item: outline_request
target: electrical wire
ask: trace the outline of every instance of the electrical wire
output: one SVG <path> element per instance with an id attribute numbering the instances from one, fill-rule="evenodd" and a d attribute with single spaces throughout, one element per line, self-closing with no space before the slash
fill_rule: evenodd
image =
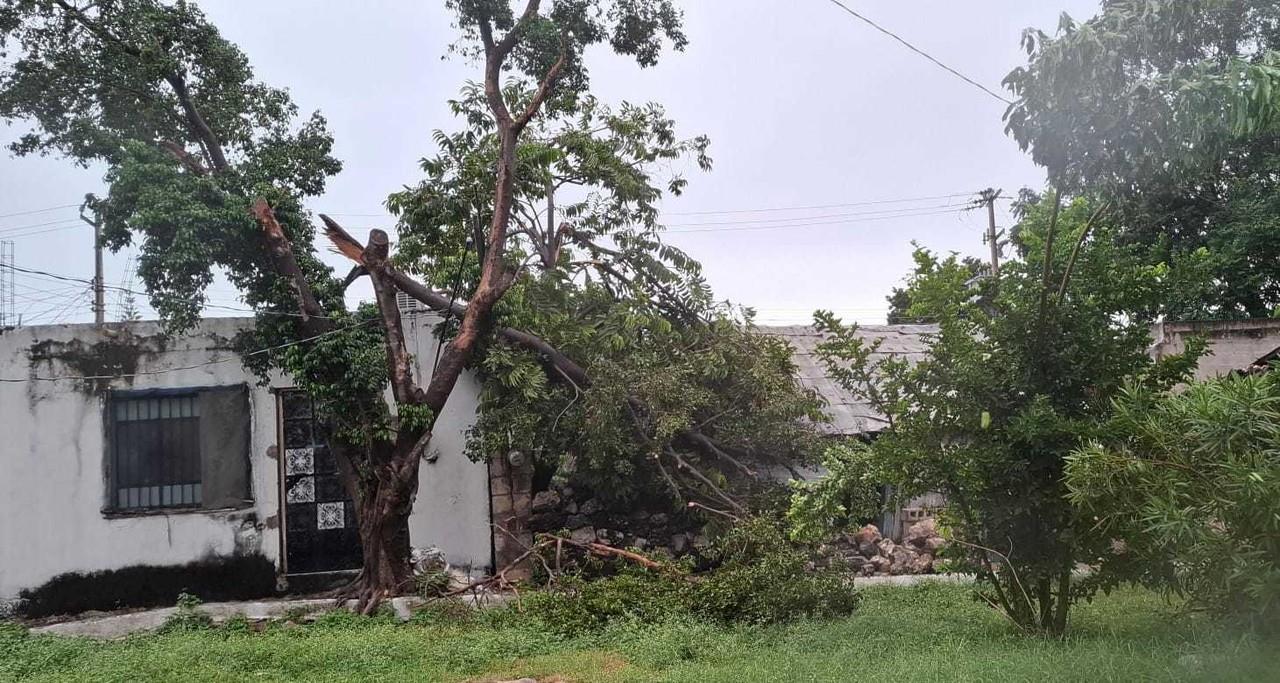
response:
<path id="1" fill-rule="evenodd" d="M 727 232 L 769 230 L 864 223 L 911 218 L 958 214 L 965 210 L 962 208 L 927 211 L 919 213 L 913 213 L 855 219 L 848 219 L 779 225 L 751 225 L 731 227 L 666 230 L 665 235 L 713 232 Z"/>
<path id="2" fill-rule="evenodd" d="M 965 196 L 973 196 L 975 192 L 962 192 L 947 194 L 912 198 L 890 199 L 834 204 L 801 206 L 742 209 L 715 210 L 680 212 L 663 212 L 663 216 L 684 216 L 753 213 L 778 212 L 840 208 L 848 208 L 875 205 L 907 203 L 948 199 Z"/>
<path id="3" fill-rule="evenodd" d="M 1013 101 L 1000 95 L 951 67 L 917 47 L 898 35 L 852 9 L 839 0 L 827 0 L 851 15 L 873 27 L 878 31 L 890 37 L 904 46 L 948 72 L 1005 104 L 1012 105 Z"/>
<path id="4" fill-rule="evenodd" d="M 65 219 L 15 226 L 0 227 L 0 234 L 8 234 L 13 232 L 56 225 L 75 224 L 88 225 L 76 217 L 75 219 Z"/>
<path id="5" fill-rule="evenodd" d="M 81 227 L 80 225 L 67 225 L 60 227 L 56 227 L 15 234 L 4 234 L 0 236 L 7 240 L 18 239 L 45 234 L 55 232 L 77 229 Z"/>
<path id="6" fill-rule="evenodd" d="M 767 218 L 721 221 L 710 221 L 686 223 L 677 223 L 665 224 L 665 228 L 677 228 L 728 225 L 776 224 L 807 221 L 874 216 L 890 216 L 903 213 L 908 213 L 931 210 L 951 209 L 969 205 L 951 202 L 944 204 L 853 212 L 777 218 Z"/>
<path id="7" fill-rule="evenodd" d="M 74 203 L 72 204 L 55 206 L 46 208 L 26 211 L 4 214 L 0 214 L 0 219 L 21 216 L 32 215 L 61 209 L 81 207 L 81 203 Z"/>
<path id="8" fill-rule="evenodd" d="M 939 200 L 976 195 L 976 190 L 926 196 L 882 199 L 818 205 L 778 206 L 762 208 L 730 209 L 675 212 L 661 212 L 662 216 L 684 216 L 753 213 L 778 212 L 826 209 L 849 208 L 874 205 L 907 203 Z M 389 218 L 397 218 L 393 214 L 385 213 L 354 213 L 324 212 L 328 215 L 342 217 Z"/>
<path id="9" fill-rule="evenodd" d="M 275 311 L 257 310 L 210 303 L 206 301 L 202 307 L 219 309 L 237 312 L 284 316 L 289 317 L 306 317 L 322 319 L 333 319 L 325 316 L 303 316 L 302 314 L 282 311 Z M 21 273 L 49 278 L 56 280 L 91 285 L 95 284 L 90 280 L 52 273 L 45 271 L 12 266 L 12 270 Z M 104 289 L 142 296 L 150 296 L 146 293 L 122 288 L 111 285 L 104 285 Z"/>

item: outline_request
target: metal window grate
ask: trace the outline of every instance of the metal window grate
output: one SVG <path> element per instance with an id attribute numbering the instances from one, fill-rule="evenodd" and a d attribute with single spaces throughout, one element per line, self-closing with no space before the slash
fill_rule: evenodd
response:
<path id="1" fill-rule="evenodd" d="M 202 502 L 199 430 L 200 421 L 198 396 L 194 393 L 159 397 L 120 397 L 112 399 L 113 439 L 113 478 L 116 508 L 121 509 L 196 507 Z"/>

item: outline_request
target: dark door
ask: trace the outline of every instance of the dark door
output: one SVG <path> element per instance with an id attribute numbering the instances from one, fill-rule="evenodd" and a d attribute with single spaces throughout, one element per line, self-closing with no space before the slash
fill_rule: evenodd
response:
<path id="1" fill-rule="evenodd" d="M 336 461 L 327 444 L 324 425 L 316 420 L 312 402 L 306 394 L 296 389 L 279 392 L 281 463 L 285 550 L 285 569 L 287 574 L 304 574 L 359 569 L 362 563 L 361 550 L 353 503 L 341 481 Z"/>

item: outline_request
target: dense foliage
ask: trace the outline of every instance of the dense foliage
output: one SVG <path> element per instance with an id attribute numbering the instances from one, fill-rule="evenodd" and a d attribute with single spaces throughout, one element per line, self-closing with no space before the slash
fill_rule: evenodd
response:
<path id="1" fill-rule="evenodd" d="M 300 208 L 305 198 L 317 196 L 338 167 L 322 117 L 299 120 L 287 91 L 256 82 L 246 56 L 186 0 L 113 0 L 79 3 L 69 0 L 2 0 L 0 9 L 0 118 L 33 124 L 33 130 L 10 148 L 15 154 L 58 153 L 82 164 L 105 162 L 110 193 L 102 205 L 106 245 L 115 249 L 140 241 L 139 275 L 171 332 L 182 331 L 197 323 L 206 287 L 223 273 L 259 315 L 256 329 L 239 340 L 248 366 L 262 374 L 282 369 L 315 398 L 334 428 L 332 446 L 355 497 L 365 563 L 357 587 L 362 606 L 373 610 L 381 596 L 410 586 L 408 520 L 417 488 L 418 465 L 436 419 L 466 365 L 472 362 L 492 323 L 493 307 L 520 277 L 519 255 L 511 252 L 514 189 L 543 179 L 516 163 L 523 135 L 540 113 L 585 110 L 588 122 L 606 117 L 589 97 L 583 52 L 600 43 L 646 67 L 655 63 L 664 46 L 685 47 L 680 14 L 668 0 L 556 0 L 544 8 L 539 0 L 529 0 L 519 12 L 506 0 L 454 0 L 447 3 L 462 34 L 455 49 L 483 64 L 483 87 L 474 91 L 471 127 L 488 127 L 487 150 L 467 150 L 470 176 L 491 175 L 481 194 L 465 194 L 466 187 L 446 186 L 442 206 L 474 206 L 470 221 L 479 268 L 466 291 L 452 290 L 466 302 L 459 327 L 425 386 L 418 387 L 400 327 L 397 291 L 432 300 L 442 298 L 392 267 L 386 231 L 374 231 L 365 245 L 325 218 L 326 236 L 360 268 L 341 282 L 317 259 L 310 217 Z M 376 302 L 348 310 L 343 288 L 362 274 L 371 278 Z M 683 147 L 663 137 L 662 117 L 624 108 L 618 121 L 653 118 L 658 143 Z M 568 140 L 587 168 L 599 155 L 576 139 Z M 478 140 L 438 138 L 448 155 Z M 438 271 L 428 252 L 405 255 L 429 260 L 412 271 Z M 424 217 L 424 231 L 450 217 L 437 212 Z M 650 149 L 631 153 L 645 159 Z"/>
<path id="2" fill-rule="evenodd" d="M 613 575 L 588 581 L 571 576 L 557 578 L 553 586 L 532 596 L 525 604 L 529 613 L 557 631 L 572 635 L 595 631 L 619 621 L 655 623 L 677 619 L 705 620 L 725 624 L 776 624 L 807 618 L 830 618 L 851 614 L 858 606 L 859 594 L 853 590 L 852 573 L 840 565 L 817 567 L 812 547 L 790 541 L 777 520 L 758 517 L 745 520 L 718 538 L 707 554 L 708 566 L 695 574 L 676 567 L 665 573 L 628 567 Z"/>
<path id="3" fill-rule="evenodd" d="M 1129 258 L 1097 223 L 1098 214 L 1081 198 L 1061 208 L 1055 196 L 1029 207 L 1015 235 L 1023 257 L 1003 264 L 999 280 L 986 278 L 970 285 L 956 275 L 960 265 L 921 253 L 910 287 L 917 311 L 938 321 L 928 357 L 916 363 L 871 353 L 876 349 L 831 315 L 819 313 L 816 323 L 828 336 L 818 349 L 831 377 L 878 408 L 891 422 L 865 453 L 857 448 L 831 454 L 838 477 L 798 496 L 792 516 L 811 527 L 848 518 L 869 498 L 868 485 L 874 478 L 894 485 L 903 498 L 932 491 L 944 493 L 949 503 L 947 523 L 954 541 L 971 550 L 975 567 L 992 592 L 986 597 L 1026 630 L 1059 633 L 1065 630 L 1069 605 L 1080 595 L 1072 586 L 1070 573 L 1097 540 L 1067 501 L 1062 472 L 1068 455 L 1101 428 L 1110 413 L 1109 401 L 1129 376 L 1162 387 L 1187 366 L 1181 357 L 1155 367 L 1144 351 L 1149 339 L 1145 312 L 1153 309 L 1167 283 L 1166 271 Z"/>
<path id="4" fill-rule="evenodd" d="M 1095 579 L 1107 585 L 1130 579 L 1184 595 L 1193 607 L 1248 621 L 1280 625 L 1280 456 L 1280 375 L 1267 372 L 1253 376 L 1233 376 L 1191 385 L 1181 392 L 1159 393 L 1137 386 L 1116 397 L 1114 415 L 1096 440 L 1069 457 L 1066 475 L 1071 499 L 1093 523 L 1094 532 L 1112 541 L 1091 563 L 1098 567 Z"/>
<path id="5" fill-rule="evenodd" d="M 1029 56 L 1028 64 L 1011 72 L 1005 82 L 1018 99 L 1007 114 L 1008 131 L 1049 173 L 1052 183 L 1069 191 L 1086 192 L 1113 201 L 1117 240 L 1145 248 L 1147 262 L 1186 271 L 1183 289 L 1172 291 L 1166 305 L 1170 317 L 1185 319 L 1270 316 L 1280 304 L 1280 271 L 1276 257 L 1275 196 L 1280 140 L 1276 127 L 1280 90 L 1280 7 L 1266 0 L 1108 0 L 1098 16 L 1081 23 L 1064 16 L 1055 35 L 1029 29 L 1022 38 Z"/>
<path id="6" fill-rule="evenodd" d="M 614 109 L 584 95 L 572 111 L 553 111 L 531 123 L 518 149 L 512 256 L 520 261 L 523 272 L 496 309 L 495 323 L 538 335 L 580 365 L 590 382 L 551 371 L 518 345 L 500 337 L 487 345 L 477 367 L 485 385 L 479 417 L 468 446 L 477 460 L 515 449 L 532 454 L 542 476 L 569 479 L 618 504 L 636 500 L 701 501 L 719 508 L 736 508 L 744 495 L 762 487 L 755 473 L 808 460 L 814 435 L 801 418 L 821 419 L 816 401 L 794 382 L 789 348 L 779 340 L 754 333 L 739 312 L 713 299 L 696 260 L 662 241 L 656 203 L 666 194 L 679 194 L 687 183 L 671 163 L 684 160 L 709 170 L 706 137 L 680 138 L 661 106 L 623 104 Z M 478 89 L 468 87 L 453 104 L 455 114 L 469 124 L 463 132 L 436 135 L 444 153 L 423 162 L 424 181 L 393 196 L 388 205 L 400 214 L 401 263 L 444 291 L 465 291 L 474 286 L 479 258 L 471 255 L 478 226 L 488 221 L 483 198 L 492 193 L 495 132 Z M 517 102 L 530 95 L 513 83 L 508 96 Z"/>

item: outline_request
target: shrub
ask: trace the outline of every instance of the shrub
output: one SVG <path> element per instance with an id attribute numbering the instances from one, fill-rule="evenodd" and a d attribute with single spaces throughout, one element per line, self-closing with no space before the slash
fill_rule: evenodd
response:
<path id="1" fill-rule="evenodd" d="M 213 627 L 213 621 L 211 617 L 199 609 L 202 602 L 198 597 L 184 592 L 179 595 L 176 604 L 177 610 L 164 624 L 158 632 L 165 633 L 205 630 Z"/>
<path id="2" fill-rule="evenodd" d="M 689 612 L 688 597 L 688 578 L 681 575 L 659 573 L 641 569 L 627 569 L 617 575 L 587 581 L 580 577 L 565 577 L 552 589 L 536 593 L 524 600 L 525 608 L 555 630 L 567 636 L 598 630 L 612 621 L 631 620 L 649 623 L 660 622 Z"/>
<path id="3" fill-rule="evenodd" d="M 1186 596 L 1193 607 L 1262 624 L 1275 624 L 1280 618 L 1280 374 L 1273 371 L 1261 376 L 1226 378 L 1192 385 L 1180 393 L 1158 393 L 1133 388 L 1116 401 L 1116 413 L 1104 438 L 1074 453 L 1065 470 L 1072 500 L 1095 519 L 1101 550 L 1092 561 L 1098 568 L 1094 579 L 1104 586 L 1122 581 L 1136 581 Z"/>
<path id="4" fill-rule="evenodd" d="M 554 588 L 525 596 L 524 608 L 561 634 L 572 635 L 595 631 L 615 622 L 657 623 L 683 619 L 701 619 L 724 623 L 771 624 L 802 618 L 840 616 L 853 612 L 858 600 L 852 586 L 852 573 L 839 566 L 816 567 L 808 547 L 789 541 L 781 524 L 758 516 L 734 526 L 721 536 L 707 553 L 708 569 L 693 576 L 682 571 L 654 572 L 630 566 L 611 576 L 589 580 L 580 576 L 562 577 Z"/>
<path id="5" fill-rule="evenodd" d="M 717 621 L 762 624 L 785 622 L 804 617 L 828 617 L 850 614 L 856 608 L 858 597 L 852 586 L 852 574 L 837 566 L 815 567 L 811 560 L 812 556 L 804 546 L 791 543 L 781 525 L 763 518 L 755 518 L 733 528 L 720 539 L 709 555 L 717 567 L 696 583 L 692 591 L 691 604 L 695 614 Z"/>

